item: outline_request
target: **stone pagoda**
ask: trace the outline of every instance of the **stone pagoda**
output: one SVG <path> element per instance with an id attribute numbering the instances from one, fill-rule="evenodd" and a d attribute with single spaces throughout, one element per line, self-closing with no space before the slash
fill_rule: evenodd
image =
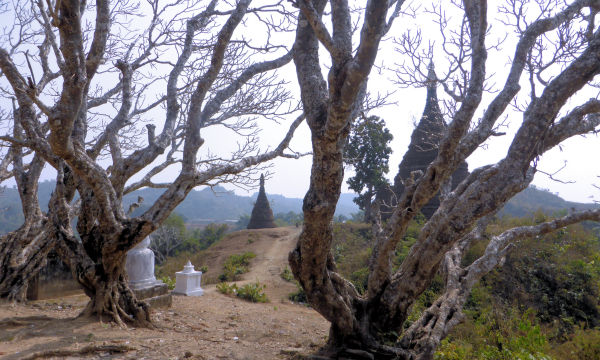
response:
<path id="1" fill-rule="evenodd" d="M 265 182 L 263 173 L 261 174 L 260 181 L 260 190 L 251 214 L 250 220 L 248 224 L 247 229 L 252 229 L 273 228 L 277 227 L 274 222 L 274 218 L 273 213 L 271 209 L 265 192 L 264 183 Z"/>
<path id="2" fill-rule="evenodd" d="M 429 66 L 426 104 L 421 118 L 417 126 L 412 133 L 410 145 L 399 166 L 399 170 L 394 180 L 393 191 L 399 198 L 404 190 L 404 181 L 410 177 L 411 172 L 419 170 L 424 172 L 428 166 L 438 155 L 438 146 L 445 133 L 447 126 L 443 118 L 438 102 L 436 86 L 436 76 L 432 62 Z M 463 161 L 452 175 L 452 190 L 468 175 L 468 168 L 467 163 Z M 440 203 L 438 193 L 420 210 L 428 220 L 438 207 Z M 391 193 L 385 196 L 386 203 L 391 203 Z"/>

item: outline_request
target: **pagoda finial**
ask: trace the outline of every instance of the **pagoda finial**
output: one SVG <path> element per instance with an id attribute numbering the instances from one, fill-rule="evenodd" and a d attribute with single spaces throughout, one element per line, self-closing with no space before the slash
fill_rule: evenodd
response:
<path id="1" fill-rule="evenodd" d="M 263 188 L 264 188 L 265 181 L 264 176 L 263 172 L 262 174 L 261 172 L 260 183 L 260 187 Z"/>
<path id="2" fill-rule="evenodd" d="M 431 59 L 429 64 L 428 67 L 428 72 L 427 77 L 428 87 L 435 87 L 437 78 L 435 71 L 435 66 L 432 59 Z"/>
<path id="3" fill-rule="evenodd" d="M 426 113 L 428 108 L 435 109 L 439 112 L 438 102 L 437 95 L 437 77 L 435 71 L 435 67 L 432 59 L 431 58 L 428 68 L 428 72 L 426 81 L 427 87 L 427 96 Z"/>

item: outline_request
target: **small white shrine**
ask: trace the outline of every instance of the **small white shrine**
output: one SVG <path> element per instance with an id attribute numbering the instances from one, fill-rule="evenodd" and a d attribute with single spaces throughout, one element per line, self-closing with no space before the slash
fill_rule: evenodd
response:
<path id="1" fill-rule="evenodd" d="M 201 281 L 202 271 L 195 271 L 194 267 L 188 259 L 188 263 L 184 266 L 184 270 L 176 273 L 176 285 L 173 294 L 176 294 L 190 296 L 199 296 L 203 295 L 203 290 L 201 287 Z"/>

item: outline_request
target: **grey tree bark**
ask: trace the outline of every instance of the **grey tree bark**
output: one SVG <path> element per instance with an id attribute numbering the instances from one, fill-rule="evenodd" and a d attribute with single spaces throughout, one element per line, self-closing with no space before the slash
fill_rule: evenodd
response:
<path id="1" fill-rule="evenodd" d="M 464 1 L 460 6 L 464 14 L 464 27 L 454 32 L 459 39 L 446 40 L 460 45 L 459 56 L 449 57 L 450 71 L 444 79 L 437 79 L 455 102 L 447 132 L 440 143 L 438 156 L 423 173 L 413 173 L 390 220 L 374 227 L 374 245 L 369 266 L 368 294 L 361 296 L 349 281 L 338 275 L 330 249 L 333 237 L 331 222 L 340 193 L 343 175 L 341 149 L 348 134 L 349 127 L 362 100 L 368 77 L 382 39 L 399 13 L 404 2 L 368 1 L 362 14 L 363 23 L 358 44 L 354 48 L 351 36 L 351 13 L 347 2 L 319 0 L 297 1 L 300 9 L 294 55 L 303 106 L 312 135 L 313 159 L 310 187 L 304 199 L 304 226 L 296 247 L 289 256 L 292 271 L 306 292 L 309 303 L 331 323 L 329 347 L 323 352 L 333 357 L 396 359 L 431 359 L 439 343 L 460 320 L 462 307 L 473 284 L 496 265 L 515 241 L 524 236 L 534 236 L 583 220 L 600 220 L 598 211 L 581 212 L 537 226 L 512 229 L 491 240 L 484 255 L 467 268 L 461 268 L 460 259 L 472 240 L 477 237 L 485 223 L 476 224 L 499 209 L 514 195 L 528 186 L 537 170 L 537 158 L 569 137 L 595 131 L 600 124 L 599 101 L 592 99 L 570 110 L 567 102 L 581 89 L 590 85 L 600 70 L 600 32 L 593 23 L 600 2 L 575 0 L 561 8 L 552 8 L 524 27 L 517 20 L 519 36 L 506 82 L 488 104 L 481 103 L 486 87 L 488 16 L 487 1 Z M 392 256 L 410 221 L 437 192 L 461 163 L 491 136 L 498 135 L 494 127 L 521 89 L 520 81 L 528 75 L 531 80 L 531 96 L 522 114 L 523 119 L 505 158 L 494 164 L 475 169 L 456 189 L 445 196 L 438 209 L 424 226 L 414 246 L 397 271 L 392 271 Z M 428 286 L 440 267 L 444 268 L 447 280 L 445 293 L 405 332 L 403 327 L 413 303 Z M 553 47 L 555 63 L 549 63 L 543 56 L 543 35 L 549 38 L 567 28 L 588 28 L 586 34 Z M 403 56 L 413 57 L 413 64 L 429 64 L 419 57 L 418 47 L 405 43 L 412 38 L 405 37 Z M 327 51 L 331 67 L 326 78 L 320 71 L 319 47 Z M 544 81 L 544 69 L 556 63 L 563 65 L 548 81 Z M 523 20 L 517 6 L 511 15 L 518 20 Z M 331 32 L 325 24 L 325 16 L 332 22 Z M 449 32 L 440 15 L 443 31 Z M 413 69 L 408 74 L 427 73 Z M 330 14 L 323 11 L 328 4 L 331 9 Z M 583 11 L 591 12 L 591 17 L 582 15 Z M 401 334 L 398 340 L 389 334 Z"/>
<path id="2" fill-rule="evenodd" d="M 253 133 L 252 117 L 277 119 L 294 112 L 296 108 L 289 106 L 290 94 L 282 88 L 274 71 L 292 60 L 292 53 L 269 40 L 260 48 L 234 35 L 247 14 L 284 9 L 278 3 L 250 9 L 251 0 L 244 0 L 217 9 L 218 0 L 189 5 L 179 14 L 196 14 L 188 18 L 173 17 L 167 10 L 174 4 L 153 3 L 148 29 L 130 39 L 113 38 L 110 28 L 119 24 L 119 16 L 128 15 L 133 9 L 101 0 L 89 7 L 78 1 L 57 1 L 50 9 L 41 1 L 37 1 L 25 23 L 16 24 L 24 29 L 40 24 L 24 41 L 39 45 L 34 69 L 28 59 L 30 76 L 26 77 L 14 60 L 19 45 L 0 49 L 0 69 L 8 82 L 6 90 L 17 99 L 23 136 L 1 136 L 0 140 L 34 151 L 41 164 L 48 163 L 57 170 L 57 184 L 46 214 L 42 214 L 36 201 L 24 199 L 24 205 L 33 207 L 31 218 L 17 235 L 8 235 L 1 243 L 15 248 L 0 256 L 0 264 L 8 264 L 13 278 L 22 280 L 35 274 L 37 258 L 43 258 L 45 249 L 54 246 L 90 299 L 84 315 L 108 317 L 121 325 L 151 326 L 148 304 L 137 300 L 128 286 L 124 268 L 127 251 L 155 230 L 194 187 L 222 182 L 250 181 L 248 172 L 268 161 L 281 156 L 295 158 L 301 155 L 287 150 L 295 130 L 303 120 L 303 115 L 296 118 L 279 144 L 271 150 L 260 150 Z M 204 142 L 200 131 L 214 125 L 225 126 L 240 134 L 249 129 L 246 143 L 229 157 L 208 156 L 199 152 Z M 145 186 L 164 188 L 164 193 L 141 216 L 129 218 L 121 205 L 124 194 Z M 135 125 L 163 105 L 165 110 L 161 133 L 155 134 L 155 124 L 146 125 L 147 140 L 138 139 Z M 155 183 L 152 178 L 174 164 L 182 167 L 171 183 Z M 96 112 L 106 108 L 107 104 L 113 104 L 115 108 L 108 122 L 101 123 L 99 132 Z M 119 80 L 112 88 L 104 89 L 95 79 L 110 72 Z M 24 250 L 19 237 L 31 245 L 33 236 L 44 238 L 35 254 Z M 164 93 L 151 103 L 146 100 L 148 90 L 158 85 L 164 84 Z M 0 294 L 13 294 L 20 284 L 14 282 L 1 280 Z M 161 83 L 154 69 L 162 64 L 171 69 Z M 159 59 L 167 50 L 174 54 L 174 62 Z M 84 22 L 91 17 L 96 19 L 90 33 Z M 48 83 L 59 89 L 56 93 L 43 91 Z M 139 172 L 145 176 L 135 183 L 130 179 Z M 70 223 L 77 216 L 77 237 Z M 21 255 L 18 268 L 10 259 Z M 261 25 L 269 28 L 277 25 L 262 20 Z M 12 164 L 15 170 L 17 165 L 13 150 Z M 38 173 L 31 177 L 37 183 Z M 30 172 L 37 168 L 32 162 Z"/>

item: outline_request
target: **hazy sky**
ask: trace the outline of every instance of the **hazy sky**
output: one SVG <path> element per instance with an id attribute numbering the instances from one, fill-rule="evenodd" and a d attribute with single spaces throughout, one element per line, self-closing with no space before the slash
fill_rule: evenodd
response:
<path id="1" fill-rule="evenodd" d="M 600 185 L 600 162 L 596 160 L 600 153 L 600 143 L 597 135 L 573 137 L 560 146 L 547 152 L 539 161 L 538 166 L 539 171 L 532 184 L 558 194 L 567 200 L 585 202 L 600 200 L 600 190 L 593 185 Z M 408 146 L 415 121 L 420 119 L 425 103 L 425 88 L 401 88 L 393 81 L 397 78 L 393 72 L 374 69 L 370 77 L 369 92 L 376 93 L 395 92 L 389 99 L 393 104 L 372 111 L 369 115 L 377 115 L 385 119 L 387 125 L 394 137 L 391 145 L 393 153 L 390 159 L 390 171 L 387 176 L 392 181 L 398 170 L 398 166 Z M 438 75 L 443 74 L 447 63 L 443 53 L 436 45 L 441 43 L 438 26 L 422 26 L 427 16 L 419 16 L 415 18 L 400 18 L 395 24 L 388 39 L 381 44 L 377 62 L 380 67 L 392 69 L 407 58 L 393 50 L 396 46 L 391 37 L 400 35 L 408 29 L 420 29 L 423 37 L 423 44 L 434 44 L 433 57 Z M 506 20 L 490 5 L 488 13 L 491 32 L 486 43 L 491 44 L 497 39 L 506 39 L 498 49 L 490 49 L 487 62 L 487 72 L 496 92 L 505 81 L 510 67 L 510 60 L 515 48 L 517 37 L 511 28 L 507 28 L 500 20 Z M 308 187 L 310 170 L 310 158 L 305 158 L 300 160 L 281 159 L 274 162 L 274 176 L 267 184 L 267 191 L 288 196 L 303 196 Z M 505 127 L 498 130 L 506 132 L 506 136 L 494 137 L 467 159 L 469 170 L 496 162 L 505 156 L 513 136 L 522 121 L 522 114 L 510 108 L 506 112 Z M 294 150 L 310 149 L 310 135 L 307 128 L 304 124 L 295 136 Z M 565 111 L 581 104 L 590 98 L 598 96 L 598 89 L 589 88 L 584 90 L 571 101 Z M 530 91 L 529 83 L 523 78 L 520 99 L 527 99 Z M 494 93 L 485 94 L 479 109 L 480 115 L 493 98 Z M 456 11 L 449 9 L 447 15 L 451 21 L 462 20 Z M 275 129 L 271 127 L 264 131 L 267 138 L 273 138 Z M 438 93 L 440 100 L 447 96 L 439 86 Z M 542 172 L 553 174 L 559 170 L 553 177 L 559 181 L 553 180 Z M 293 77 L 293 68 L 283 72 Z M 535 12 L 536 8 L 526 8 L 530 13 Z M 352 171 L 346 171 L 346 177 L 352 176 Z M 348 187 L 344 184 L 343 192 L 349 192 Z"/>
<path id="2" fill-rule="evenodd" d="M 600 144 L 596 135 L 585 137 L 578 137 L 565 142 L 561 148 L 550 151 L 540 160 L 538 168 L 550 174 L 565 166 L 555 177 L 567 183 L 558 182 L 541 173 L 537 174 L 533 183 L 539 187 L 548 189 L 566 199 L 574 201 L 589 202 L 594 198 L 600 200 L 600 191 L 592 185 L 599 184 L 600 162 L 595 158 L 600 155 Z M 425 103 L 425 89 L 421 88 L 402 89 L 394 83 L 395 76 L 393 72 L 374 70 L 370 78 L 369 91 L 373 93 L 394 92 L 389 99 L 392 104 L 370 112 L 369 115 L 377 115 L 383 118 L 394 137 L 391 145 L 393 153 L 390 159 L 390 172 L 387 177 L 393 180 L 403 155 L 408 145 L 414 122 L 419 120 Z M 311 157 L 307 156 L 298 160 L 280 159 L 273 161 L 270 171 L 273 175 L 267 182 L 267 191 L 291 197 L 303 197 L 308 188 L 310 175 Z M 494 11 L 490 8 L 489 13 L 491 27 L 494 31 L 489 41 L 506 35 L 507 39 L 498 51 L 492 51 L 488 57 L 488 73 L 493 75 L 491 82 L 497 84 L 496 89 L 504 82 L 511 55 L 514 51 L 515 37 L 510 29 L 503 28 L 496 18 Z M 377 64 L 391 69 L 404 58 L 394 51 L 393 36 L 398 36 L 410 27 L 422 29 L 425 44 L 428 40 L 439 41 L 439 35 L 435 26 L 422 26 L 426 20 L 421 16 L 414 19 L 401 18 L 397 21 L 388 38 L 381 46 Z M 522 119 L 521 113 L 507 112 L 507 127 L 503 129 L 507 135 L 490 140 L 485 149 L 481 148 L 467 160 L 470 170 L 483 165 L 496 162 L 505 155 L 513 135 Z M 225 154 L 236 147 L 236 139 L 231 132 L 221 129 L 203 130 L 202 135 L 206 141 L 203 151 L 209 150 L 216 154 Z M 289 121 L 278 124 L 262 121 L 258 122 L 262 129 L 260 134 L 263 150 L 274 147 L 280 141 L 293 117 Z M 297 130 L 291 145 L 294 151 L 305 152 L 310 151 L 310 133 L 305 123 Z M 278 72 L 290 83 L 288 87 L 297 94 L 297 90 L 294 67 L 291 63 Z M 445 59 L 441 52 L 434 50 L 434 60 L 438 74 L 444 73 Z M 593 90 L 581 95 L 579 100 L 597 96 L 597 91 Z M 157 180 L 167 180 L 173 177 L 175 170 L 157 177 Z M 50 168 L 44 172 L 43 179 L 50 179 L 54 177 L 54 173 Z M 248 192 L 229 185 L 225 186 L 239 194 L 248 194 Z M 491 94 L 486 96 L 482 102 L 481 109 L 489 102 Z M 528 87 L 525 83 L 521 93 L 527 95 Z M 7 181 L 4 185 L 12 186 L 15 181 Z M 437 93 L 443 98 L 443 91 L 439 88 Z M 572 106 L 578 105 L 583 101 L 574 101 Z M 324 65 L 326 67 L 326 56 L 323 52 Z M 343 192 L 350 192 L 344 184 Z M 346 171 L 346 176 L 352 175 L 352 171 Z"/>
<path id="3" fill-rule="evenodd" d="M 600 185 L 600 181 L 597 177 L 600 173 L 600 162 L 595 158 L 600 156 L 600 142 L 597 135 L 575 137 L 564 142 L 560 149 L 556 148 L 546 153 L 539 163 L 538 168 L 548 173 L 553 173 L 565 166 L 555 177 L 561 181 L 574 183 L 563 183 L 553 180 L 541 173 L 536 174 L 533 184 L 541 188 L 547 189 L 570 201 L 591 202 L 595 199 L 600 201 L 600 191 L 592 185 Z M 387 176 L 392 181 L 398 170 L 398 166 L 409 144 L 414 120 L 420 119 L 425 102 L 425 89 L 400 90 L 395 95 L 397 105 L 390 105 L 371 113 L 385 119 L 387 125 L 394 137 L 391 143 L 393 153 L 390 158 L 390 171 Z M 309 156 L 298 160 L 286 159 L 275 160 L 271 169 L 273 176 L 266 184 L 268 192 L 294 197 L 303 197 L 309 186 L 311 161 Z M 487 144 L 487 148 L 479 148 L 467 161 L 470 171 L 477 167 L 496 162 L 505 156 L 515 131 L 521 120 L 520 113 L 511 114 L 505 136 L 491 139 Z M 310 132 L 304 123 L 297 131 L 291 148 L 298 151 L 310 151 Z M 281 132 L 271 128 L 262 132 L 272 134 L 265 136 L 277 141 L 281 138 Z M 240 194 L 248 193 L 236 188 L 226 186 Z M 346 178 L 353 175 L 351 169 L 346 169 Z M 351 192 L 344 183 L 343 192 Z M 372 89 L 374 81 L 369 85 Z"/>

